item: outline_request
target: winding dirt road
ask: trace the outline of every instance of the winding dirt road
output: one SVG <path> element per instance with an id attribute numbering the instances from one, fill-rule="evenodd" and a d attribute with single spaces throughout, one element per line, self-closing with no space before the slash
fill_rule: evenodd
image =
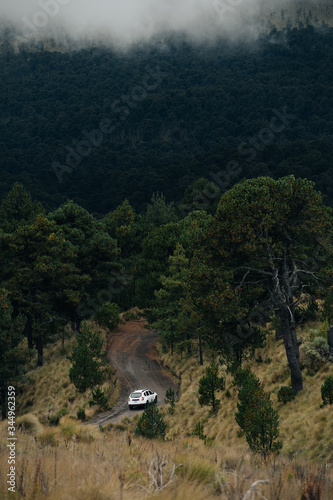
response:
<path id="1" fill-rule="evenodd" d="M 143 409 L 129 410 L 127 402 L 129 394 L 134 390 L 148 388 L 158 394 L 158 404 L 163 404 L 166 391 L 170 386 L 177 392 L 177 386 L 157 361 L 153 351 L 158 337 L 156 333 L 144 328 L 145 320 L 138 321 L 130 321 L 120 327 L 110 335 L 107 346 L 110 363 L 117 371 L 117 375 L 121 385 L 120 395 L 117 404 L 108 412 L 101 414 L 86 422 L 90 424 L 103 425 L 110 422 L 116 422 L 125 416 L 133 416 L 139 413 L 142 413 Z"/>

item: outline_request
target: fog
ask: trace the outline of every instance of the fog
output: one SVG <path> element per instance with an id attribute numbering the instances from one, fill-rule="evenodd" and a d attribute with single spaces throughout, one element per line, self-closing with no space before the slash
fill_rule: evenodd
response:
<path id="1" fill-rule="evenodd" d="M 185 33 L 195 38 L 209 38 L 226 33 L 232 36 L 240 34 L 256 34 L 264 16 L 268 16 L 297 4 L 303 6 L 308 3 L 310 7 L 324 1 L 322 0 L 212 0 L 10 0 L 0 0 L 0 14 L 2 21 L 13 23 L 18 31 L 26 36 L 39 36 L 56 28 L 75 36 L 95 36 L 103 34 L 126 43 L 130 43 L 140 39 L 147 39 L 159 33 L 166 31 L 175 31 Z"/>

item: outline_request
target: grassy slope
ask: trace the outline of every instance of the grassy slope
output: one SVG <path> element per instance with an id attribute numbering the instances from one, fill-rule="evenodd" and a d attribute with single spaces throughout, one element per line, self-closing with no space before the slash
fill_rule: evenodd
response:
<path id="1" fill-rule="evenodd" d="M 316 478 L 320 478 L 322 486 L 322 500 L 329 500 L 333 486 L 333 467 L 329 464 L 333 457 L 333 436 L 331 430 L 332 408 L 320 409 L 320 387 L 325 376 L 333 373 L 333 366 L 326 366 L 312 378 L 304 374 L 305 388 L 296 401 L 283 406 L 276 401 L 276 393 L 280 386 L 289 384 L 289 380 L 283 347 L 270 336 L 266 347 L 256 353 L 256 358 L 260 354 L 263 360 L 272 359 L 270 363 L 248 363 L 263 382 L 266 390 L 271 392 L 275 408 L 279 408 L 281 436 L 284 446 L 279 458 L 265 465 L 249 453 L 244 437 L 237 437 L 238 428 L 234 418 L 236 394 L 231 384 L 231 378 L 227 375 L 227 386 L 233 395 L 229 401 L 221 392 L 221 408 L 217 417 L 209 417 L 207 408 L 200 408 L 197 401 L 198 378 L 204 372 L 195 359 L 181 360 L 178 356 L 161 355 L 162 361 L 181 377 L 181 394 L 174 417 L 164 411 L 169 430 L 166 442 L 151 441 L 136 437 L 133 433 L 138 416 L 101 429 L 81 424 L 73 419 L 77 409 L 91 396 L 77 395 L 68 380 L 69 361 L 60 355 L 60 342 L 46 350 L 46 366 L 28 374 L 32 379 L 31 386 L 27 385 L 24 395 L 20 396 L 22 412 L 31 411 L 35 416 L 26 416 L 26 429 L 17 430 L 17 485 L 28 499 L 65 499 L 95 500 L 144 498 L 147 492 L 153 493 L 149 471 L 156 477 L 154 470 L 158 453 L 165 456 L 166 464 L 163 470 L 163 485 L 167 482 L 174 465 L 179 466 L 170 485 L 156 494 L 158 498 L 169 500 L 212 499 L 218 495 L 223 499 L 243 498 L 255 480 L 266 480 L 270 483 L 258 488 L 268 499 L 299 500 L 303 491 L 310 491 Z M 7 431 L 5 422 L 0 424 L 0 471 L 0 499 L 6 498 L 5 474 L 8 467 Z M 71 415 L 62 418 L 59 427 L 41 426 L 36 417 L 45 417 L 52 405 L 55 410 L 67 405 Z M 205 425 L 206 442 L 190 435 L 199 418 Z M 309 328 L 317 325 L 309 325 L 302 333 L 304 339 L 308 338 Z M 66 345 L 69 353 L 73 342 L 71 338 Z M 76 398 L 72 404 L 68 400 L 74 394 Z M 32 408 L 26 404 L 34 399 Z M 11 494 L 10 499 L 19 497 Z"/>
<path id="2" fill-rule="evenodd" d="M 36 367 L 36 362 L 34 357 L 30 363 L 30 369 L 26 374 L 24 378 L 24 383 L 20 386 L 21 392 L 18 398 L 18 410 L 20 415 L 32 411 L 43 423 L 47 422 L 48 416 L 55 413 L 62 408 L 66 407 L 71 415 L 75 416 L 79 408 L 84 407 L 86 412 L 87 417 L 91 417 L 97 411 L 96 407 L 89 408 L 88 402 L 91 397 L 91 390 L 88 390 L 84 393 L 79 393 L 69 379 L 69 370 L 72 364 L 66 357 L 71 354 L 75 340 L 75 336 L 71 336 L 65 343 L 65 350 L 63 353 L 60 340 L 45 348 L 44 355 L 44 367 Z M 119 388 L 116 379 L 109 381 L 102 386 L 104 391 L 111 396 L 109 400 L 111 405 L 117 400 Z M 106 333 L 102 328 L 97 328 L 103 338 L 106 340 Z"/>
<path id="3" fill-rule="evenodd" d="M 296 400 L 285 405 L 277 401 L 277 392 L 281 386 L 290 385 L 290 377 L 284 347 L 281 341 L 276 342 L 273 333 L 267 337 L 266 348 L 256 350 L 255 358 L 261 357 L 263 361 L 259 363 L 254 360 L 247 361 L 244 366 L 252 369 L 261 380 L 266 391 L 272 394 L 271 399 L 280 416 L 280 438 L 283 442 L 283 448 L 282 453 L 287 456 L 296 455 L 303 458 L 313 460 L 324 460 L 328 462 L 333 461 L 333 435 L 331 425 L 333 408 L 326 407 L 320 410 L 321 398 L 320 388 L 326 376 L 333 375 L 333 365 L 326 365 L 313 376 L 309 376 L 303 369 L 304 389 Z M 201 367 L 192 359 L 180 361 L 180 356 L 161 355 L 162 362 L 182 379 L 181 390 L 182 395 L 177 405 L 177 414 L 172 418 L 171 434 L 175 435 L 184 433 L 193 428 L 198 421 L 204 422 L 206 435 L 217 442 L 221 442 L 227 447 L 246 448 L 245 438 L 237 438 L 238 428 L 234 416 L 237 403 L 237 393 L 232 384 L 232 379 L 231 375 L 226 375 L 226 388 L 230 390 L 232 398 L 228 399 L 224 396 L 224 392 L 220 393 L 221 407 L 217 417 L 209 418 L 207 408 L 199 406 L 197 398 L 198 380 L 203 373 L 205 367 Z M 321 326 L 317 323 L 305 325 L 299 335 L 303 337 L 304 342 L 308 342 L 310 330 Z M 221 374 L 225 373 L 222 367 Z"/>

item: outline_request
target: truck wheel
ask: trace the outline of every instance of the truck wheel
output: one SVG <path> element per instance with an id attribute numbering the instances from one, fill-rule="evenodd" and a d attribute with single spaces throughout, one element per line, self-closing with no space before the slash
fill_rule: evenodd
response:
<path id="1" fill-rule="evenodd" d="M 157 395 L 155 397 L 154 403 L 155 402 L 156 405 L 158 401 Z"/>

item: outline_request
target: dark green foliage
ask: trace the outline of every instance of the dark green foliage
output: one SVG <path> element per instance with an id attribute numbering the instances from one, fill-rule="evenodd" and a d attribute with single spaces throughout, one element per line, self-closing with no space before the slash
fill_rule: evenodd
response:
<path id="1" fill-rule="evenodd" d="M 97 405 L 102 409 L 105 410 L 109 410 L 108 399 L 104 392 L 98 387 L 94 390 L 92 390 L 92 400 L 88 401 L 90 406 Z"/>
<path id="2" fill-rule="evenodd" d="M 68 408 L 64 407 L 60 409 L 59 409 L 56 414 L 59 418 L 60 418 L 68 414 L 69 412 Z"/>
<path id="3" fill-rule="evenodd" d="M 147 232 L 153 229 L 172 222 L 176 222 L 178 218 L 177 218 L 175 210 L 174 203 L 167 203 L 163 194 L 158 192 L 153 194 L 150 202 L 147 207 L 146 214 L 144 220 L 145 229 Z"/>
<path id="4" fill-rule="evenodd" d="M 241 364 L 242 356 L 237 359 L 237 346 L 245 346 L 252 338 L 256 343 L 258 333 L 264 333 L 265 326 L 275 314 L 279 319 L 283 335 L 286 355 L 290 370 L 292 387 L 298 392 L 304 388 L 299 360 L 299 346 L 295 326 L 295 310 L 289 306 L 303 295 L 305 284 L 310 291 L 316 289 L 318 277 L 315 270 L 328 266 L 332 256 L 325 247 L 330 248 L 330 235 L 332 231 L 332 212 L 323 202 L 321 194 L 313 188 L 315 184 L 292 175 L 275 180 L 269 177 L 260 177 L 240 182 L 222 195 L 212 223 L 207 229 L 203 246 L 197 249 L 191 263 L 190 278 L 196 287 L 192 296 L 197 301 L 199 310 L 202 314 L 215 349 L 221 351 L 222 356 L 226 356 L 230 350 L 235 352 L 237 361 Z M 302 268 L 297 265 L 301 260 Z"/>
<path id="5" fill-rule="evenodd" d="M 30 349 L 36 346 L 38 353 L 38 365 L 43 365 L 43 346 L 68 322 L 69 316 L 67 309 L 70 303 L 74 306 L 80 299 L 80 291 L 86 278 L 80 274 L 74 263 L 76 256 L 75 246 L 65 239 L 64 235 L 54 222 L 41 215 L 32 222 L 26 225 L 19 225 L 13 233 L 5 235 L 0 241 L 1 245 L 0 258 L 1 277 L 6 287 L 10 291 L 12 302 L 15 308 L 23 313 L 27 319 L 25 331 Z"/>
<path id="6" fill-rule="evenodd" d="M 169 271 L 167 276 L 162 275 L 159 280 L 162 285 L 160 289 L 155 291 L 155 303 L 147 315 L 150 324 L 154 330 L 158 331 L 162 343 L 170 347 L 173 355 L 175 346 L 183 341 L 184 337 L 182 330 L 182 325 L 186 322 L 186 318 L 183 312 L 181 301 L 184 297 L 183 280 L 189 261 L 186 257 L 184 248 L 178 244 L 173 254 L 169 258 Z"/>
<path id="7" fill-rule="evenodd" d="M 67 309 L 72 321 L 76 322 L 78 328 L 81 318 L 93 318 L 101 305 L 113 298 L 114 282 L 116 276 L 119 280 L 121 267 L 117 261 L 119 252 L 116 240 L 109 235 L 104 224 L 99 221 L 85 209 L 71 200 L 67 201 L 48 216 L 62 232 L 67 241 L 73 245 L 75 251 L 72 260 L 79 272 L 82 282 L 75 296 L 71 301 L 67 301 Z"/>
<path id="8" fill-rule="evenodd" d="M 138 318 L 137 314 L 136 314 L 129 310 L 130 311 L 126 311 L 123 315 L 123 319 L 126 321 L 132 321 L 138 319 Z"/>
<path id="9" fill-rule="evenodd" d="M 323 401 L 322 406 L 324 406 L 328 404 L 331 405 L 333 404 L 333 376 L 327 376 L 321 388 L 321 396 Z"/>
<path id="10" fill-rule="evenodd" d="M 160 412 L 157 406 L 153 403 L 149 403 L 139 420 L 135 430 L 135 434 L 151 439 L 161 438 L 164 439 L 166 433 L 167 427 L 164 421 L 163 415 Z"/>
<path id="11" fill-rule="evenodd" d="M 199 421 L 198 422 L 192 433 L 192 435 L 197 436 L 201 439 L 203 440 L 206 439 L 206 435 L 204 435 L 204 428 L 203 424 Z"/>
<path id="12" fill-rule="evenodd" d="M 22 184 L 15 183 L 10 191 L 2 202 L 0 208 L 0 227 L 6 232 L 14 232 L 17 226 L 29 224 L 39 215 L 44 213 L 44 209 L 40 203 L 32 201 L 31 196 L 24 188 Z"/>
<path id="13" fill-rule="evenodd" d="M 278 452 L 282 448 L 282 444 L 276 440 L 279 434 L 279 419 L 277 411 L 272 407 L 269 395 L 264 393 L 260 380 L 251 372 L 245 380 L 239 390 L 237 408 L 235 415 L 236 421 L 245 435 L 251 451 L 260 453 L 265 460 L 270 452 Z"/>
<path id="14" fill-rule="evenodd" d="M 83 421 L 87 419 L 86 418 L 85 409 L 83 408 L 79 408 L 81 409 L 78 409 L 77 413 L 77 417 L 78 419 Z"/>
<path id="15" fill-rule="evenodd" d="M 249 50 L 243 41 L 231 44 L 224 39 L 216 40 L 216 44 L 191 44 L 185 39 L 164 38 L 162 43 L 134 46 L 125 58 L 121 52 L 100 45 L 97 52 L 88 47 L 68 52 L 62 48 L 38 51 L 27 44 L 9 57 L 3 50 L 0 55 L 1 72 L 0 93 L 8 97 L 2 106 L 2 179 L 0 196 L 7 192 L 15 179 L 24 179 L 25 186 L 48 207 L 57 206 L 70 196 L 93 212 L 106 213 L 122 203 L 127 196 L 135 208 L 143 209 L 154 192 L 163 190 L 168 200 L 180 200 L 190 183 L 205 176 L 210 179 L 210 170 L 227 172 L 226 165 L 230 159 L 237 161 L 242 169 L 241 177 L 263 175 L 283 176 L 293 172 L 316 180 L 318 187 L 332 200 L 332 183 L 330 174 L 332 151 L 330 118 L 327 113 L 331 105 L 331 61 L 333 57 L 332 29 L 319 30 L 308 27 L 300 30 L 285 31 L 261 37 L 249 44 Z M 143 102 L 132 103 L 131 108 L 124 106 L 125 115 L 115 113 L 111 104 L 143 81 L 148 64 L 154 71 L 158 66 L 166 75 Z M 87 157 L 75 157 L 76 144 L 88 138 L 81 132 L 97 129 L 102 116 L 116 121 L 111 141 L 105 134 L 101 144 Z M 266 144 L 260 141 L 237 148 L 269 124 L 274 115 L 272 110 L 278 108 L 281 113 L 283 106 L 298 118 Z M 76 168 L 68 167 L 60 184 L 52 168 L 53 160 L 63 165 L 69 152 L 67 148 L 74 147 L 71 159 Z M 210 205 L 216 198 L 202 195 L 204 187 L 198 186 L 200 192 L 188 199 L 189 209 Z M 222 192 L 239 178 L 222 175 L 216 188 Z M 283 127 L 283 121 L 277 120 L 274 127 Z M 119 119 L 129 113 L 127 121 Z M 317 73 L 321 79 L 312 79 Z"/>
<path id="16" fill-rule="evenodd" d="M 279 419 L 278 412 L 272 407 L 269 395 L 263 394 L 256 404 L 253 416 L 248 423 L 249 424 L 245 432 L 246 438 L 247 441 L 252 452 L 253 451 L 259 453 L 266 459 L 270 452 L 278 452 L 282 447 L 281 441 L 276 441 L 279 435 Z"/>
<path id="17" fill-rule="evenodd" d="M 112 331 L 116 329 L 119 324 L 120 320 L 119 315 L 121 311 L 119 306 L 115 303 L 106 302 L 106 303 L 102 305 L 100 309 L 96 312 L 95 319 L 99 325 L 104 327 Z"/>
<path id="18" fill-rule="evenodd" d="M 231 399 L 232 396 L 230 391 L 228 388 L 225 392 L 225 396 L 227 399 Z"/>
<path id="19" fill-rule="evenodd" d="M 248 370 L 242 370 L 243 373 L 239 374 L 240 378 L 237 385 L 239 391 L 238 396 L 237 411 L 235 415 L 236 421 L 242 430 L 246 432 L 253 416 L 250 412 L 254 410 L 257 403 L 260 399 L 263 393 L 260 381 L 252 371 Z"/>
<path id="20" fill-rule="evenodd" d="M 15 318 L 13 307 L 9 299 L 7 290 L 0 288 L 0 399 L 1 413 L 3 420 L 6 416 L 7 412 L 7 400 L 8 386 L 13 385 L 19 378 L 23 371 L 23 367 L 24 363 L 27 359 L 27 351 L 22 344 L 23 338 L 23 333 L 25 322 L 25 318 L 20 315 Z"/>
<path id="21" fill-rule="evenodd" d="M 161 287 L 161 276 L 165 276 L 169 267 L 169 258 L 175 250 L 183 229 L 183 223 L 169 223 L 152 230 L 143 240 L 142 245 L 142 250 L 138 258 L 136 270 L 136 289 L 135 293 L 136 305 L 140 307 L 154 307 L 156 304 L 155 292 Z"/>
<path id="22" fill-rule="evenodd" d="M 105 378 L 104 368 L 107 363 L 105 353 L 103 350 L 103 341 L 97 332 L 93 330 L 91 326 L 83 322 L 80 332 L 77 333 L 77 345 L 73 347 L 72 355 L 68 357 L 72 364 L 69 374 L 71 380 L 79 391 L 84 392 L 87 388 L 91 388 L 103 382 Z"/>
<path id="23" fill-rule="evenodd" d="M 49 425 L 52 426 L 57 426 L 59 423 L 60 418 L 58 414 L 53 414 L 55 415 L 50 415 L 48 421 L 49 419 Z"/>
<path id="24" fill-rule="evenodd" d="M 225 381 L 223 377 L 218 377 L 218 367 L 213 361 L 205 370 L 205 375 L 199 379 L 198 401 L 201 406 L 206 405 L 211 407 L 212 412 L 216 412 L 220 405 L 220 401 L 216 399 L 215 393 L 225 388 Z"/>
<path id="25" fill-rule="evenodd" d="M 170 405 L 168 411 L 169 414 L 174 414 L 175 408 L 175 393 L 173 389 L 172 388 L 168 388 L 166 392 L 166 396 L 164 400 L 165 403 Z"/>
<path id="26" fill-rule="evenodd" d="M 232 382 L 235 387 L 240 388 L 247 382 L 249 378 L 253 377 L 254 374 L 253 374 L 249 368 L 245 369 L 240 368 L 235 371 L 234 376 L 233 382 Z"/>
<path id="27" fill-rule="evenodd" d="M 280 388 L 277 395 L 278 399 L 279 402 L 283 402 L 285 404 L 295 399 L 297 394 L 294 390 L 293 388 L 285 386 L 284 386 Z"/>
<path id="28" fill-rule="evenodd" d="M 316 301 L 314 297 L 311 297 L 308 304 L 306 308 L 297 308 L 295 311 L 295 315 L 296 323 L 303 323 L 308 321 L 312 321 L 316 320 L 318 315 L 319 309 L 318 303 Z"/>

